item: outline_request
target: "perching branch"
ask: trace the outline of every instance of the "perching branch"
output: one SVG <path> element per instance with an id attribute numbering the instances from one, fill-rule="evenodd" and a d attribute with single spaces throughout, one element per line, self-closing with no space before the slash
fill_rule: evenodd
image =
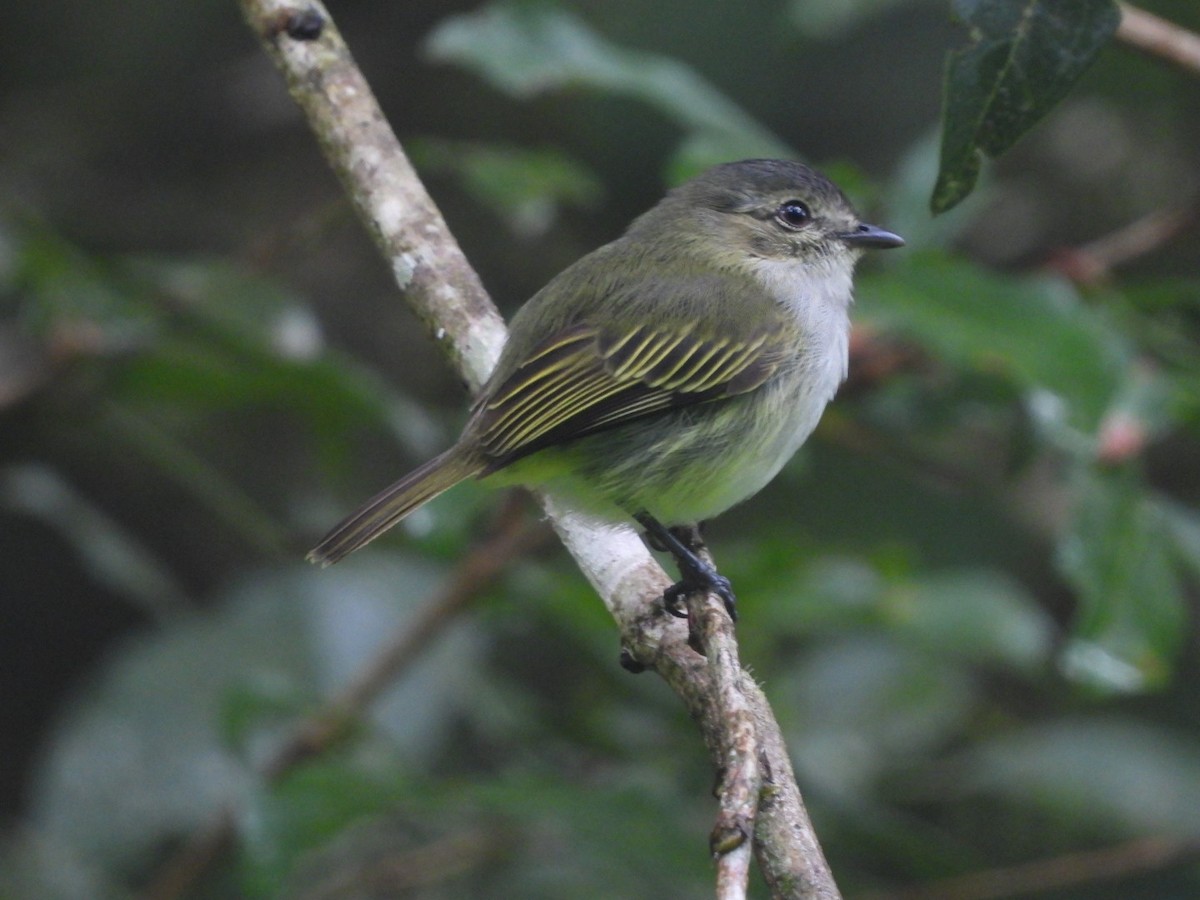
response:
<path id="1" fill-rule="evenodd" d="M 773 897 L 836 900 L 838 893 L 799 794 L 779 728 L 761 691 L 740 667 L 732 627 L 715 597 L 689 603 L 704 656 L 690 648 L 686 626 L 663 612 L 659 598 L 670 581 L 631 529 L 596 529 L 556 504 L 552 497 L 541 499 L 557 533 L 616 621 L 628 661 L 657 671 L 682 699 L 699 726 L 714 763 L 723 774 L 713 848 L 720 861 L 718 877 L 722 898 L 745 897 L 750 844 Z M 500 318 L 409 163 L 324 7 L 316 1 L 299 4 L 282 0 L 241 0 L 244 15 L 281 71 L 373 238 L 394 272 L 405 299 L 440 342 L 472 392 L 478 389 L 496 362 L 505 336 Z"/>

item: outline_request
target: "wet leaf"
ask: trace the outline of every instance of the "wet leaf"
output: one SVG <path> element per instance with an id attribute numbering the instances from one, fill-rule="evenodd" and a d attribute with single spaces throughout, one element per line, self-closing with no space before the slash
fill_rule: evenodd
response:
<path id="1" fill-rule="evenodd" d="M 950 209 L 970 193 L 978 177 L 983 154 L 994 158 L 1008 149 L 1066 95 L 1115 32 L 1120 15 L 1113 0 L 955 0 L 955 15 L 968 29 L 968 44 L 948 54 L 944 88 L 944 125 L 941 166 L 930 205 L 936 214 Z"/>

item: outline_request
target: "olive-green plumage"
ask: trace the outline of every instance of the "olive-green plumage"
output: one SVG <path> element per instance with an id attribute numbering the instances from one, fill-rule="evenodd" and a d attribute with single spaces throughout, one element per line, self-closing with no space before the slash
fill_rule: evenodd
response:
<path id="1" fill-rule="evenodd" d="M 707 520 L 762 488 L 807 437 L 845 374 L 852 269 L 863 248 L 899 246 L 903 241 L 889 232 L 860 223 L 849 202 L 828 179 L 800 163 L 751 159 L 716 167 L 670 192 L 658 205 L 634 221 L 623 236 L 577 261 L 531 298 L 512 320 L 508 342 L 456 445 L 376 496 L 336 528 L 309 555 L 313 561 L 331 564 L 376 537 L 421 505 L 468 476 L 549 488 L 592 515 L 617 522 L 643 513 L 668 526 Z"/>

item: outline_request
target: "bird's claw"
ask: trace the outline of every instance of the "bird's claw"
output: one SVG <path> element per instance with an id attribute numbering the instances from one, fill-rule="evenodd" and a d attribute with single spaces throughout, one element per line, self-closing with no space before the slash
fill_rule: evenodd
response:
<path id="1" fill-rule="evenodd" d="M 737 621 L 736 602 L 729 579 L 721 576 L 713 566 L 698 555 L 704 549 L 699 534 L 699 526 L 666 528 L 647 512 L 635 514 L 635 519 L 646 529 L 647 541 L 652 547 L 670 552 L 680 568 L 680 580 L 665 590 L 663 596 L 664 607 L 669 614 L 681 618 L 687 618 L 686 598 L 690 594 L 701 591 L 712 593 L 721 598 L 732 621 Z"/>
<path id="2" fill-rule="evenodd" d="M 688 611 L 686 605 L 686 596 L 699 591 L 703 591 L 714 594 L 721 599 L 732 621 L 737 622 L 736 598 L 733 592 L 730 580 L 709 567 L 706 571 L 692 572 L 665 590 L 663 596 L 664 607 L 669 614 L 678 618 L 688 618 Z"/>

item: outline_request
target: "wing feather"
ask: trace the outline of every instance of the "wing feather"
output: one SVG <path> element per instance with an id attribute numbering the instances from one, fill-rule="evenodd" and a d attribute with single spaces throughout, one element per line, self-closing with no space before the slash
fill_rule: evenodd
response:
<path id="1" fill-rule="evenodd" d="M 576 326 L 538 346 L 480 405 L 471 423 L 493 470 L 542 448 L 670 409 L 711 401 L 753 390 L 769 379 L 793 350 L 785 343 L 793 339 L 785 329 L 765 330 L 746 339 L 700 334 L 692 324 L 679 329 L 657 328 L 641 325 L 616 335 L 592 327 Z"/>

